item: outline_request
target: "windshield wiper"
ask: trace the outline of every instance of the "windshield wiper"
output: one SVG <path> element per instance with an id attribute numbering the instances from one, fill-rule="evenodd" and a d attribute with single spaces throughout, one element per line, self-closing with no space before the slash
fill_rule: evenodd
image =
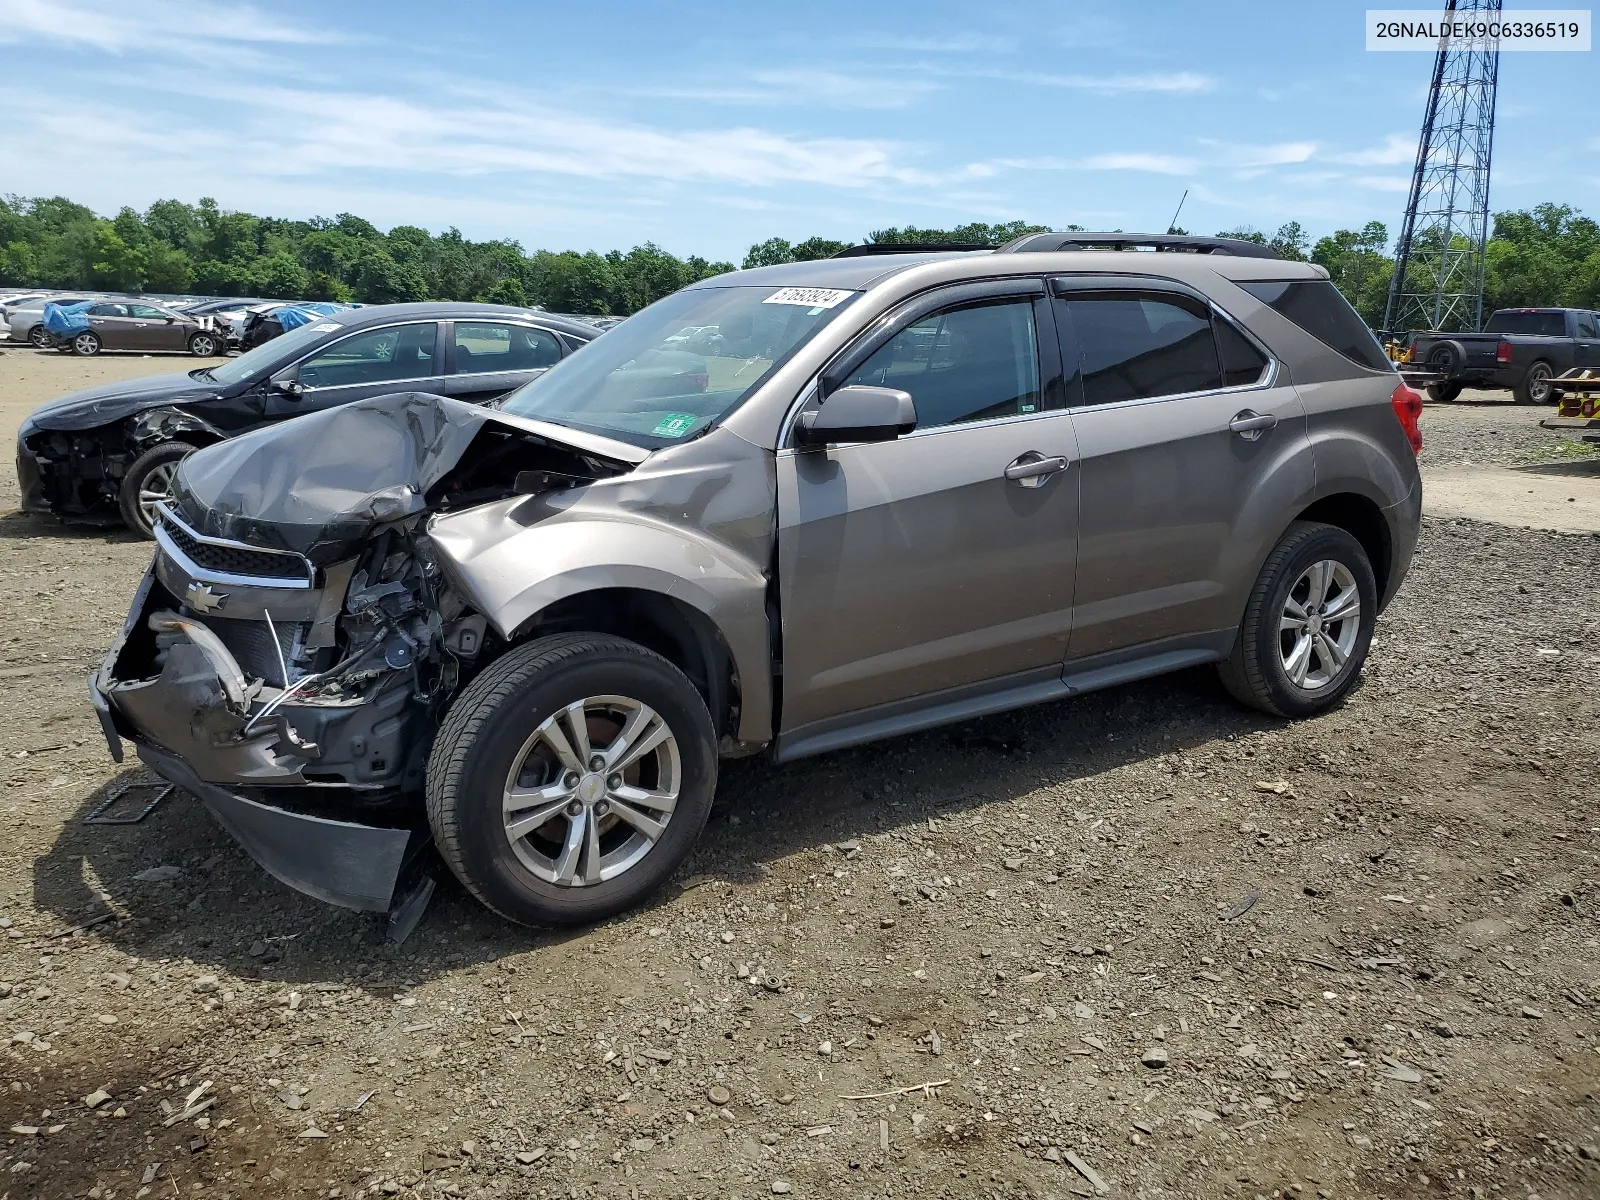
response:
<path id="1" fill-rule="evenodd" d="M 211 368 L 198 368 L 187 373 L 190 378 L 202 381 L 214 381 Z"/>

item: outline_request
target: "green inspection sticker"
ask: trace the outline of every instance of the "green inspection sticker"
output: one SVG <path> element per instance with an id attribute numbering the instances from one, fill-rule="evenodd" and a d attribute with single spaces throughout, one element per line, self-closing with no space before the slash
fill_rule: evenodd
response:
<path id="1" fill-rule="evenodd" d="M 674 438 L 683 437 L 693 426 L 699 418 L 692 414 L 676 413 L 668 413 L 652 431 L 655 436 Z"/>

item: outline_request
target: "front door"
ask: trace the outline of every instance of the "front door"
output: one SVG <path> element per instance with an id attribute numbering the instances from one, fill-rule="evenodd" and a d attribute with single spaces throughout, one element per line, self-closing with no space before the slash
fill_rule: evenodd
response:
<path id="1" fill-rule="evenodd" d="M 1050 307 L 1041 296 L 1015 294 L 1039 282 L 1013 279 L 1009 296 L 990 284 L 926 298 L 873 341 L 881 343 L 857 367 L 845 369 L 828 390 L 850 383 L 898 388 L 911 393 L 918 413 L 915 431 L 894 441 L 779 452 L 778 477 L 783 729 L 791 742 L 830 726 L 873 719 L 874 706 L 937 703 L 939 693 L 975 685 L 999 687 L 1057 678 L 1070 627 L 1079 502 L 1071 419 L 1065 411 Z"/>
<path id="2" fill-rule="evenodd" d="M 297 399 L 270 391 L 267 402 L 269 418 L 329 408 L 370 396 L 395 392 L 436 390 L 437 346 L 437 322 L 428 321 L 361 330 L 323 347 L 288 373 L 279 373 L 275 379 L 293 378 L 304 390 Z"/>
<path id="3" fill-rule="evenodd" d="M 139 340 L 137 348 L 168 351 L 186 350 L 186 339 L 189 327 L 177 321 L 172 315 L 152 305 L 130 302 L 128 308 Z"/>
<path id="4" fill-rule="evenodd" d="M 1201 298 L 1178 289 L 1115 287 L 1070 279 L 1056 280 L 1058 324 L 1071 336 L 1081 375 L 1071 402 L 1081 461 L 1082 514 L 1071 652 L 1073 661 L 1134 647 L 1196 649 L 1190 642 L 1224 643 L 1242 616 L 1241 586 L 1247 590 L 1267 545 L 1281 533 L 1282 509 L 1312 487 L 1305 416 L 1298 396 L 1261 348 Z"/>
<path id="5" fill-rule="evenodd" d="M 1586 311 L 1574 313 L 1576 329 L 1576 339 L 1574 365 L 1583 368 L 1600 368 L 1600 314 Z"/>

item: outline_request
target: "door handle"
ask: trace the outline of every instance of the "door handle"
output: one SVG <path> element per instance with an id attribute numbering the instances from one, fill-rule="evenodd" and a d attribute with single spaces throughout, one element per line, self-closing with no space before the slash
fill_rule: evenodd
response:
<path id="1" fill-rule="evenodd" d="M 1263 432 L 1276 426 L 1279 419 L 1275 414 L 1259 414 L 1248 408 L 1238 413 L 1230 420 L 1228 428 L 1248 441 L 1258 440 Z"/>
<path id="2" fill-rule="evenodd" d="M 1038 487 L 1043 485 L 1051 476 L 1069 467 L 1069 460 L 1063 456 L 1047 457 L 1033 451 L 1029 451 L 1020 456 L 1007 466 L 1004 471 L 1005 478 L 1024 487 Z"/>

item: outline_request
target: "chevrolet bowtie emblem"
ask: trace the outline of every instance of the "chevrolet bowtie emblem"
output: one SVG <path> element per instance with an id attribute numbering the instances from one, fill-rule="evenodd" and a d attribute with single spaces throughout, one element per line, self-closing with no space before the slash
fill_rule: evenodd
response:
<path id="1" fill-rule="evenodd" d="M 228 593 L 217 593 L 207 584 L 199 582 L 191 582 L 185 592 L 185 604 L 198 613 L 207 614 L 215 612 L 223 608 L 228 598 Z"/>

